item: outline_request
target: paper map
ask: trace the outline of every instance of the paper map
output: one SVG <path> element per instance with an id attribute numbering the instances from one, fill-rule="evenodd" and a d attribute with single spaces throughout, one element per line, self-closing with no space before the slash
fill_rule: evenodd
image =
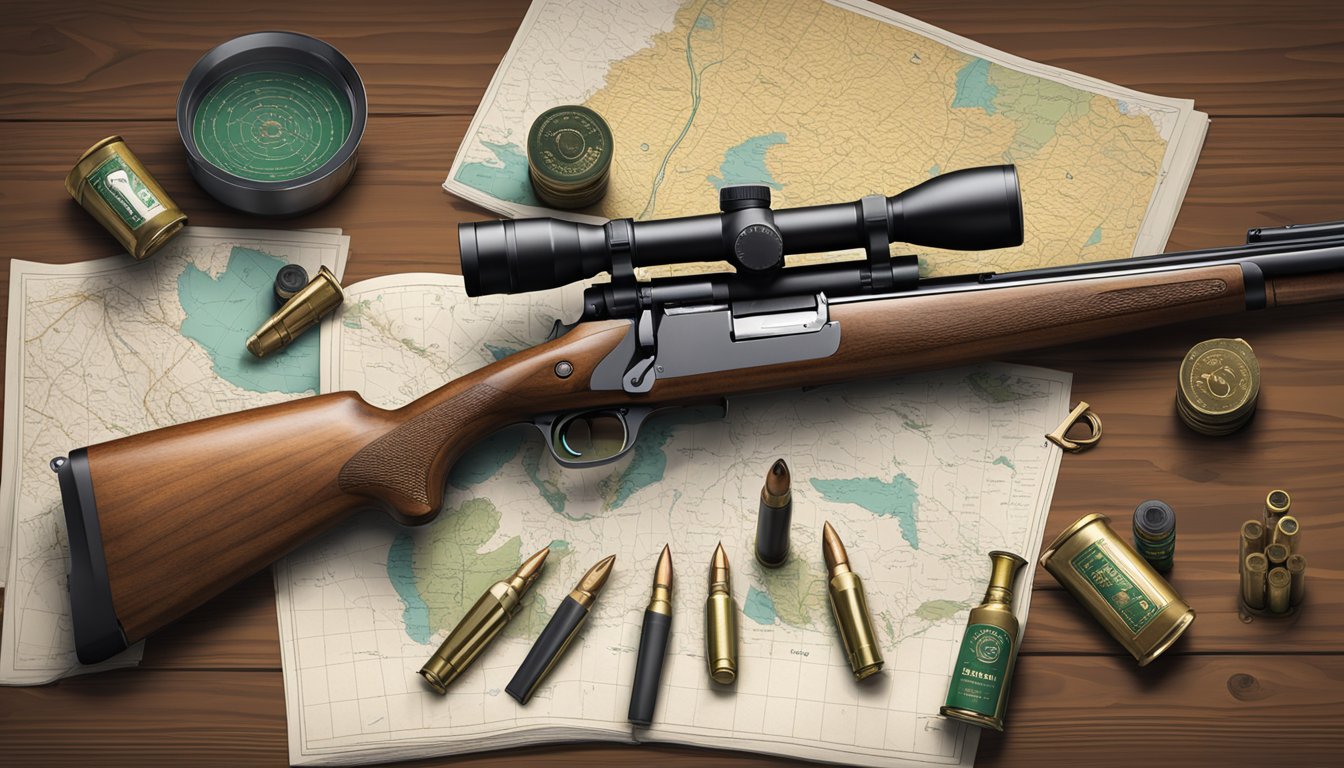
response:
<path id="1" fill-rule="evenodd" d="M 985 365 L 885 381 L 734 399 L 725 420 L 715 408 L 676 411 L 647 422 L 631 455 L 610 466 L 580 471 L 559 468 L 530 427 L 511 428 L 484 441 L 460 460 L 451 473 L 445 507 L 433 524 L 407 529 L 373 511 L 297 552 L 275 567 L 292 763 L 345 764 L 446 754 L 562 740 L 670 741 L 872 765 L 970 765 L 979 733 L 939 716 L 968 609 L 982 598 L 989 572 L 988 551 L 1003 547 L 1035 561 L 1061 454 L 1042 437 L 1068 412 L 1070 374 L 1023 366 Z M 323 390 L 354 389 L 377 407 L 395 407 L 473 369 L 542 341 L 578 290 L 469 299 L 454 275 L 396 275 L 355 284 L 323 335 Z M 511 574 L 524 557 L 549 544 L 552 553 L 518 616 L 443 698 L 430 690 L 415 673 L 489 583 Z M 881 675 L 856 685 L 829 617 L 820 545 L 821 521 L 830 520 L 847 543 L 855 570 L 863 577 L 887 664 Z M 548 617 L 588 567 L 614 552 L 615 570 L 578 639 L 524 708 L 503 691 Z M 670 542 L 675 573 L 673 631 L 654 728 L 634 729 L 625 721 L 640 629 L 657 554 Z M 740 632 L 739 678 L 730 690 L 711 685 L 704 666 L 703 616 L 709 559 L 720 539 L 730 556 Z M 760 568 L 751 552 L 759 493 L 766 469 L 782 455 L 794 471 L 792 558 L 778 571 Z M 1017 611 L 1024 618 L 1032 580 L 1028 570 L 1019 584 Z"/>
<path id="2" fill-rule="evenodd" d="M 67 675 L 137 664 L 144 644 L 138 644 L 110 660 L 88 668 L 76 661 L 67 587 L 68 551 L 59 487 L 48 461 L 73 449 L 169 425 L 299 397 L 318 390 L 319 335 L 312 331 L 282 352 L 259 362 L 244 349 L 245 339 L 274 311 L 271 283 L 283 262 L 299 263 L 312 275 L 321 264 L 342 275 L 350 240 L 336 231 L 291 232 L 187 227 L 153 257 L 138 263 L 125 256 L 61 265 L 12 261 L 6 364 L 3 475 L 0 485 L 0 553 L 7 568 L 3 628 L 0 634 L 0 684 L 39 684 Z"/>
<path id="3" fill-rule="evenodd" d="M 1026 226 L 1024 246 L 985 253 L 921 251 L 923 273 L 941 275 L 1014 270 L 1161 252 L 1180 206 L 1207 129 L 1207 115 L 1194 111 L 1192 101 L 1157 97 L 1006 54 L 862 0 L 535 0 L 487 91 L 443 185 L 447 191 L 507 216 L 559 216 L 593 222 L 622 217 L 649 219 L 717 212 L 718 188 L 732 183 L 768 183 L 775 208 L 853 201 L 867 194 L 892 195 L 943 172 L 982 165 L 1017 164 Z M 588 105 L 609 121 L 615 140 L 609 192 L 595 208 L 577 213 L 542 208 L 528 184 L 527 129 L 542 111 L 561 104 Z"/>

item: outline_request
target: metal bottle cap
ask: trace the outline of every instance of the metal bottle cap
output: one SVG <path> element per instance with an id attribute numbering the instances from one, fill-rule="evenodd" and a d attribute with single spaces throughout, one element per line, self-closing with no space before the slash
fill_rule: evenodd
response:
<path id="1" fill-rule="evenodd" d="M 246 346 L 251 353 L 260 358 L 288 345 L 307 329 L 317 324 L 320 319 L 343 301 L 344 296 L 338 281 L 326 267 L 322 265 L 317 276 L 289 300 L 274 314 L 247 340 Z"/>

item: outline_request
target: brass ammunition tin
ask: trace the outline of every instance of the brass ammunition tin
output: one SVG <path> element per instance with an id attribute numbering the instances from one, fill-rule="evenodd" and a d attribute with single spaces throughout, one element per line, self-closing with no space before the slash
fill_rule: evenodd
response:
<path id="1" fill-rule="evenodd" d="M 145 259 L 166 244 L 187 222 L 187 217 L 176 205 L 119 136 L 110 136 L 96 143 L 82 155 L 65 179 L 65 186 L 70 195 L 111 233 L 135 259 Z"/>
<path id="2" fill-rule="evenodd" d="M 1282 544 L 1287 548 L 1289 556 L 1295 551 L 1297 538 L 1301 529 L 1296 518 L 1290 515 L 1286 515 L 1278 519 L 1272 534 L 1271 544 Z"/>
<path id="3" fill-rule="evenodd" d="M 1190 429 L 1209 436 L 1225 435 L 1236 431 L 1249 422 L 1255 412 L 1260 386 L 1260 369 L 1252 348 L 1242 339 L 1209 339 L 1192 347 L 1184 358 L 1179 372 L 1177 394 L 1177 412 Z"/>
<path id="4" fill-rule="evenodd" d="M 1269 492 L 1266 497 L 1264 512 L 1265 531 L 1268 535 L 1275 529 L 1278 519 L 1289 513 L 1291 506 L 1291 495 L 1285 490 L 1277 489 Z"/>
<path id="5" fill-rule="evenodd" d="M 1012 611 L 1012 594 L 1018 573 L 1026 560 L 1010 552 L 994 551 L 989 554 L 992 565 L 990 583 L 982 603 L 970 611 L 968 622 L 954 670 L 945 705 L 939 710 L 944 716 L 1000 731 L 1004 730 L 1003 720 L 1016 657 L 1019 623 Z"/>
<path id="6" fill-rule="evenodd" d="M 318 274 L 305 287 L 292 297 L 247 340 L 246 347 L 251 353 L 260 358 L 286 346 L 305 331 L 318 323 L 320 319 L 343 301 L 344 295 L 337 278 L 323 265 Z"/>
<path id="7" fill-rule="evenodd" d="M 1195 612 L 1157 572 L 1110 528 L 1107 516 L 1093 513 L 1083 517 L 1064 530 L 1050 545 L 1041 557 L 1041 565 L 1050 573 L 1144 666 L 1159 656 L 1179 638 L 1195 619 Z"/>
<path id="8" fill-rule="evenodd" d="M 534 122 L 529 131 L 527 149 L 529 176 L 535 193 L 542 202 L 553 207 L 567 209 L 583 208 L 595 203 L 603 197 L 608 187 L 614 144 L 610 128 L 603 118 L 590 108 L 574 105 L 564 105 L 544 111 Z"/>
<path id="9" fill-rule="evenodd" d="M 1262 552 L 1253 552 L 1246 555 L 1242 562 L 1241 576 L 1242 580 L 1241 592 L 1243 601 L 1247 607 L 1256 610 L 1263 610 L 1265 606 L 1266 579 L 1268 571 L 1268 561 Z"/>
<path id="10" fill-rule="evenodd" d="M 1290 592 L 1290 607 L 1295 607 L 1301 604 L 1305 595 L 1305 578 L 1307 566 L 1306 558 L 1300 554 L 1293 554 L 1288 559 L 1285 566 L 1291 577 Z"/>
<path id="11" fill-rule="evenodd" d="M 1291 591 L 1291 575 L 1285 567 L 1277 567 L 1270 570 L 1267 578 L 1266 603 L 1268 609 L 1271 613 L 1278 614 L 1286 613 L 1290 609 Z"/>

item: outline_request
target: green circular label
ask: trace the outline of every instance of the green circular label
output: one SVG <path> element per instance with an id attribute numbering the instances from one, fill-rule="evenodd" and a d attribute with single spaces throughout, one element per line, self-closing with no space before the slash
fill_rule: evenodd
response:
<path id="1" fill-rule="evenodd" d="M 561 106 L 543 112 L 534 122 L 529 132 L 528 143 L 528 157 L 532 168 L 554 181 L 567 185 L 582 185 L 602 178 L 609 169 L 613 151 L 612 133 L 606 122 L 593 110 L 579 106 Z"/>
<path id="2" fill-rule="evenodd" d="M 193 138 L 203 159 L 222 170 L 245 179 L 268 182 L 295 180 L 320 168 L 337 154 L 352 130 L 351 105 L 343 92 L 317 73 L 285 71 L 251 71 L 234 74 L 211 87 L 196 109 L 192 124 Z"/>

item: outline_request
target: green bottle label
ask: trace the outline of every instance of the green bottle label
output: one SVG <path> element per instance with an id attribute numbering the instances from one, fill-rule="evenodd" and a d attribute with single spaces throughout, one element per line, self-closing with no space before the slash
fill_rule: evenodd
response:
<path id="1" fill-rule="evenodd" d="M 1097 541 L 1083 550 L 1071 560 L 1072 567 L 1091 584 L 1094 589 L 1113 609 L 1132 633 L 1138 634 L 1160 613 L 1161 607 L 1126 575 L 1114 562 L 1101 541 Z"/>
<path id="2" fill-rule="evenodd" d="M 88 183 L 133 231 L 146 221 L 163 212 L 165 208 L 138 176 L 119 156 L 114 155 L 89 174 Z"/>
<path id="3" fill-rule="evenodd" d="M 972 711 L 990 717 L 999 717 L 999 704 L 1001 693 L 1006 685 L 1009 665 L 1012 657 L 1012 640 L 1007 632 L 996 626 L 984 624 L 972 624 L 967 627 L 954 671 L 945 706 Z"/>

